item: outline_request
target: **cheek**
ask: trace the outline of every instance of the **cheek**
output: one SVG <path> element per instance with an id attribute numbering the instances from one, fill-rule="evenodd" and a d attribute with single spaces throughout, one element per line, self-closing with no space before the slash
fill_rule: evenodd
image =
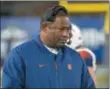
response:
<path id="1" fill-rule="evenodd" d="M 56 43 L 58 41 L 59 37 L 59 32 L 57 31 L 55 30 L 57 29 L 53 30 L 51 28 L 51 32 L 50 30 L 46 33 L 48 33 L 48 38 L 52 43 Z"/>
<path id="2" fill-rule="evenodd" d="M 55 43 L 58 39 L 58 34 L 54 33 L 53 35 L 52 33 L 53 41 L 55 41 Z"/>
<path id="3" fill-rule="evenodd" d="M 53 31 L 50 35 L 51 42 L 53 43 L 57 43 L 57 42 L 59 38 L 58 34 L 54 32 Z"/>
<path id="4" fill-rule="evenodd" d="M 55 33 L 53 32 L 48 32 L 48 39 L 50 39 L 50 41 L 56 40 L 55 39 Z"/>

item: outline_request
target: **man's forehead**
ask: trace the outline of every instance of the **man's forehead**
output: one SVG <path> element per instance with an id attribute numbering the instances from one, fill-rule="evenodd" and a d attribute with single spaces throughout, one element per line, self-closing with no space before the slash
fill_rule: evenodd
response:
<path id="1" fill-rule="evenodd" d="M 60 16 L 56 18 L 53 24 L 54 25 L 62 27 L 63 25 L 65 27 L 66 25 L 66 27 L 69 26 L 70 26 L 70 21 L 68 17 L 64 16 Z"/>

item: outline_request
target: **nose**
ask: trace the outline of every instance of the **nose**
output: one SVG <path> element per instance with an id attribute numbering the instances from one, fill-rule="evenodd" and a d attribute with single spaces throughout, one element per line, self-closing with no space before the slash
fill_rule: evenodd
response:
<path id="1" fill-rule="evenodd" d="M 69 31 L 68 30 L 64 30 L 62 34 L 63 37 L 68 38 L 69 38 Z"/>

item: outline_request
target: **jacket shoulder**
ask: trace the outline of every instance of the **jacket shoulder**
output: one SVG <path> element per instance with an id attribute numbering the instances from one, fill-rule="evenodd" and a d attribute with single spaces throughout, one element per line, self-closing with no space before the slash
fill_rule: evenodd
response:
<path id="1" fill-rule="evenodd" d="M 71 58 L 75 60 L 79 60 L 82 61 L 82 59 L 79 53 L 75 50 L 69 47 L 66 47 L 66 53 L 67 51 L 66 55 L 67 53 Z"/>

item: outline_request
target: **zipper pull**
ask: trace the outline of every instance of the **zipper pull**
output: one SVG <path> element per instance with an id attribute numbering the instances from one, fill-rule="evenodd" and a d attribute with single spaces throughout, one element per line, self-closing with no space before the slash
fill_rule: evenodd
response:
<path id="1" fill-rule="evenodd" d="M 58 67 L 56 63 L 55 62 L 55 66 L 56 72 L 58 69 Z"/>

